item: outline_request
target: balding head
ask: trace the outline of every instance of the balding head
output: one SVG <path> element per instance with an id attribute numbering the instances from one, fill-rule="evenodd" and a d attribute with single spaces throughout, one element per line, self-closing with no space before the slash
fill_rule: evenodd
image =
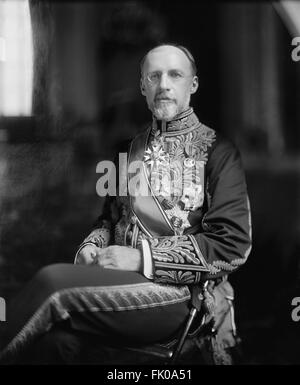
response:
<path id="1" fill-rule="evenodd" d="M 143 77 L 144 65 L 146 60 L 149 54 L 150 54 L 156 51 L 160 51 L 165 49 L 166 47 L 169 52 L 170 52 L 178 50 L 182 52 L 188 60 L 191 68 L 191 72 L 194 77 L 197 73 L 197 67 L 193 56 L 189 50 L 185 47 L 180 45 L 169 43 L 164 43 L 166 44 L 161 44 L 153 48 L 145 54 L 140 63 L 141 76 L 142 75 Z"/>

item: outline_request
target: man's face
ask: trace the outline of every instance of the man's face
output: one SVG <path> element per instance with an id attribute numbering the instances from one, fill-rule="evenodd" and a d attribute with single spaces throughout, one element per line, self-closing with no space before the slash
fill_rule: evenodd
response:
<path id="1" fill-rule="evenodd" d="M 169 121 L 173 119 L 178 114 L 186 110 L 189 106 L 191 94 L 195 93 L 198 87 L 198 78 L 193 75 L 191 65 L 185 54 L 178 48 L 171 46 L 161 46 L 149 52 L 144 63 L 143 72 L 141 80 L 141 88 L 142 94 L 146 97 L 147 103 L 149 108 L 157 119 Z"/>

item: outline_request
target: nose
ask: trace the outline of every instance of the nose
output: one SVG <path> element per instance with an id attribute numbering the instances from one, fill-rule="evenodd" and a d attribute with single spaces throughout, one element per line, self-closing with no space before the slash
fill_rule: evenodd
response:
<path id="1" fill-rule="evenodd" d="M 170 80 L 167 73 L 163 73 L 160 78 L 160 82 L 159 83 L 160 89 L 170 89 Z"/>

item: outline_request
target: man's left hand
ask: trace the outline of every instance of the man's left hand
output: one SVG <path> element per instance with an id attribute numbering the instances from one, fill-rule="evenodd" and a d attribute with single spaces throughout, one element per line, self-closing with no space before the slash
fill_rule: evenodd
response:
<path id="1" fill-rule="evenodd" d="M 103 267 L 103 268 L 112 269 L 141 272 L 142 266 L 142 255 L 140 250 L 130 247 L 113 245 L 103 249 L 99 250 L 98 253 L 97 264 Z"/>

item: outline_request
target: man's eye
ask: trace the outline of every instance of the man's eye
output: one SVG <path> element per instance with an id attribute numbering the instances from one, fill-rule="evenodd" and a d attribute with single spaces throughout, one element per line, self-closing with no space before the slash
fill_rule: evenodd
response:
<path id="1" fill-rule="evenodd" d="M 151 73 L 153 74 L 149 74 L 149 76 L 148 76 L 150 81 L 153 82 L 157 81 L 158 80 L 159 80 L 160 75 L 157 73 Z"/>
<path id="2" fill-rule="evenodd" d="M 170 74 L 170 77 L 175 78 L 173 79 L 177 78 L 177 79 L 182 77 L 182 74 L 176 71 L 172 71 Z"/>

